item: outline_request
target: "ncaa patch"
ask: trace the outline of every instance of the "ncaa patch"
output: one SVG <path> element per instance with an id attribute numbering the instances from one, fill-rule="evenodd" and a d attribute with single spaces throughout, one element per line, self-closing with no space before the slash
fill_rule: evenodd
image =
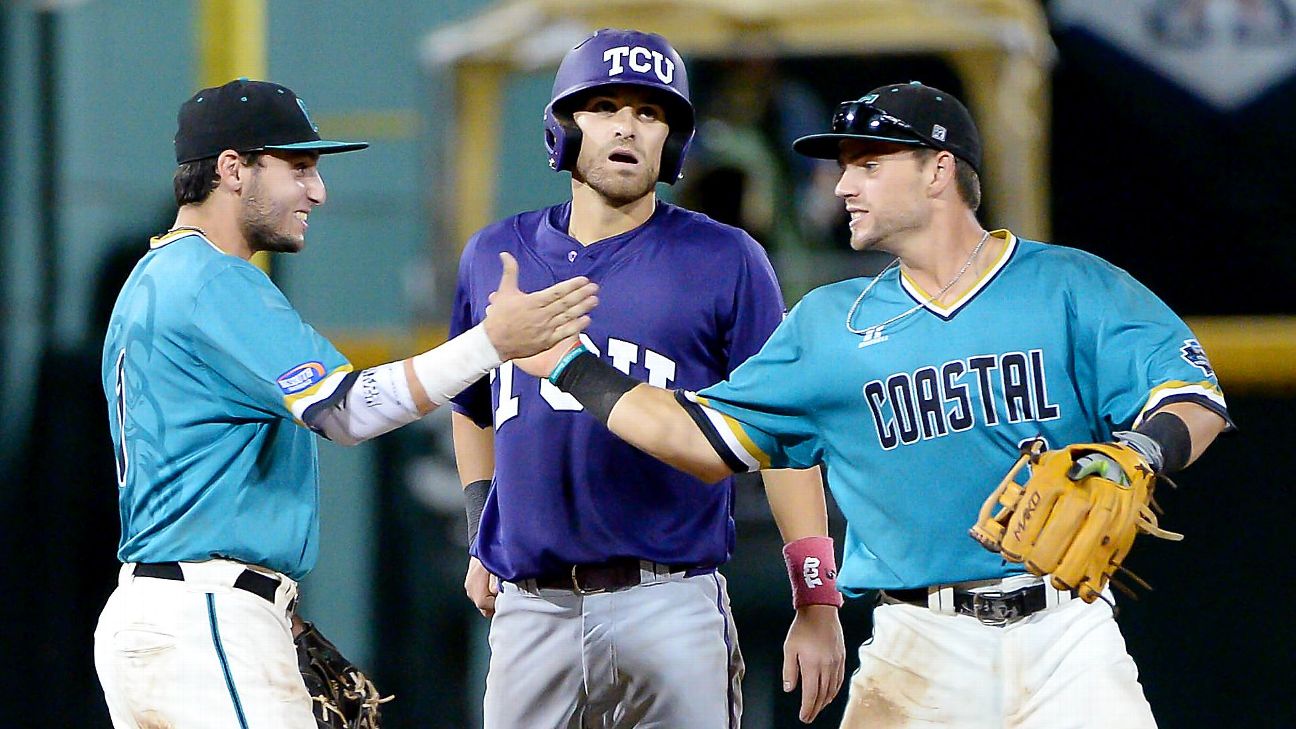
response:
<path id="1" fill-rule="evenodd" d="M 1181 356 L 1186 362 L 1202 371 L 1208 377 L 1214 377 L 1215 373 L 1202 347 L 1197 339 L 1186 339 L 1180 349 Z"/>
<path id="2" fill-rule="evenodd" d="M 308 389 L 323 380 L 325 375 L 325 369 L 321 362 L 312 361 L 297 365 L 276 378 L 276 383 L 285 395 L 293 395 Z"/>

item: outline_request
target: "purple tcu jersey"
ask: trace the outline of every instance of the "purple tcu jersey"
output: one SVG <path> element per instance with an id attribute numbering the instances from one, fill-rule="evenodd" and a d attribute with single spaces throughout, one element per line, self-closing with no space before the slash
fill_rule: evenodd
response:
<path id="1" fill-rule="evenodd" d="M 462 256 L 450 333 L 454 337 L 483 320 L 488 295 L 497 287 L 501 272 L 500 251 L 510 252 L 519 262 L 519 286 L 530 292 L 580 274 L 600 284 L 599 304 L 583 337 L 588 348 L 631 376 L 662 388 L 696 390 L 719 381 L 761 348 L 783 316 L 783 302 L 775 276 L 763 249 L 743 231 L 662 202 L 640 228 L 586 247 L 568 235 L 570 203 L 514 216 L 482 229 L 468 243 Z M 734 543 L 731 481 L 709 485 L 659 462 L 615 437 L 568 395 L 507 363 L 454 399 L 454 408 L 483 427 L 495 425 L 495 477 L 472 552 L 491 572 L 509 581 L 559 573 L 576 563 L 596 563 L 622 556 L 674 565 L 715 566 L 728 560 Z"/>

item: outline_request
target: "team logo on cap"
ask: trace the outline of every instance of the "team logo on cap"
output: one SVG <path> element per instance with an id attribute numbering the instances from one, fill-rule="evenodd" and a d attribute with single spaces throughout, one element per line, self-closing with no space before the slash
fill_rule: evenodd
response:
<path id="1" fill-rule="evenodd" d="M 325 369 L 321 362 L 314 361 L 301 364 L 292 368 L 276 378 L 276 383 L 285 395 L 293 395 L 310 388 L 324 379 Z"/>
<path id="2" fill-rule="evenodd" d="M 938 141 L 946 141 L 947 132 L 946 128 L 941 125 L 937 124 L 933 126 L 933 128 L 931 136 Z"/>
<path id="3" fill-rule="evenodd" d="M 869 94 L 861 98 L 860 101 L 865 104 L 870 104 L 877 100 L 878 94 L 872 93 L 874 94 Z"/>
<path id="4" fill-rule="evenodd" d="M 659 51 L 639 46 L 620 46 L 607 49 L 603 55 L 603 60 L 610 63 L 608 77 L 621 75 L 626 69 L 627 64 L 632 71 L 644 75 L 652 71 L 661 82 L 668 85 L 673 82 L 675 66 L 672 60 L 666 57 Z"/>
<path id="5" fill-rule="evenodd" d="M 296 100 L 297 104 L 301 110 L 309 125 L 311 126 L 312 130 L 318 133 L 318 126 L 313 121 L 310 116 L 305 103 L 299 96 Z"/>

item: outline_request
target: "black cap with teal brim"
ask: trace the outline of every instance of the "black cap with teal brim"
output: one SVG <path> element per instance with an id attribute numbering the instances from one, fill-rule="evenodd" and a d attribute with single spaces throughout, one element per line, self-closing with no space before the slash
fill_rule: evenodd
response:
<path id="1" fill-rule="evenodd" d="M 872 140 L 949 151 L 979 172 L 982 162 L 982 152 L 979 134 L 970 113 L 958 99 L 943 91 L 915 82 L 879 87 L 857 100 L 843 102 L 838 106 L 831 123 L 830 132 L 801 137 L 793 143 L 793 150 L 808 157 L 835 160 L 839 158 L 841 142 L 845 140 Z"/>
<path id="2" fill-rule="evenodd" d="M 242 153 L 262 151 L 310 151 L 327 154 L 360 150 L 369 146 L 367 142 L 346 142 L 321 139 L 303 101 L 291 90 L 278 84 L 241 78 L 221 86 L 201 90 L 181 106 L 178 115 L 178 130 L 175 137 L 176 164 L 217 157 L 227 148 Z"/>

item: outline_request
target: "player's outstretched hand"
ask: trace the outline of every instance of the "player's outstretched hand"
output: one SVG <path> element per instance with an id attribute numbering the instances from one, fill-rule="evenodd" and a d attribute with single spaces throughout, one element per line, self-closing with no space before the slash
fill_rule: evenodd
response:
<path id="1" fill-rule="evenodd" d="M 584 330 L 591 323 L 588 314 L 599 302 L 595 295 L 599 287 L 582 276 L 560 282 L 540 291 L 525 293 L 518 288 L 518 264 L 509 253 L 500 253 L 503 269 L 498 289 L 489 295 L 484 326 L 488 337 L 502 359 L 507 360 L 534 355 L 551 347 L 555 344 Z"/>
<path id="2" fill-rule="evenodd" d="M 799 609 L 789 631 L 784 645 L 783 684 L 785 693 L 795 690 L 799 680 L 802 687 L 802 698 L 798 719 L 809 724 L 836 696 L 844 680 L 846 659 L 843 633 L 836 607 L 827 605 L 808 605 Z"/>
<path id="3" fill-rule="evenodd" d="M 466 593 L 484 617 L 491 618 L 495 612 L 495 604 L 499 589 L 498 578 L 489 572 L 476 557 L 470 557 L 464 583 L 464 588 Z"/>
<path id="4" fill-rule="evenodd" d="M 526 373 L 539 378 L 547 378 L 564 356 L 580 343 L 579 337 L 574 335 L 559 342 L 552 347 L 532 356 L 516 360 L 515 365 Z"/>

